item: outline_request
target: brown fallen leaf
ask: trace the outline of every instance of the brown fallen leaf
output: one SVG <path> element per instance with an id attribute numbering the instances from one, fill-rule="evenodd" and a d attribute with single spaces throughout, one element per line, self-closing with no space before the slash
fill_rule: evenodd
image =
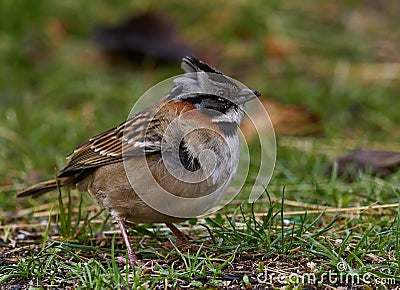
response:
<path id="1" fill-rule="evenodd" d="M 373 150 L 356 150 L 347 155 L 341 157 L 336 160 L 332 161 L 328 169 L 327 173 L 330 174 L 337 163 L 337 172 L 339 176 L 343 176 L 348 177 L 351 181 L 357 176 L 359 172 L 369 172 L 379 177 L 385 177 L 395 172 L 400 166 L 400 152 L 396 152 Z"/>
<path id="2" fill-rule="evenodd" d="M 261 102 L 267 110 L 273 126 L 276 135 L 293 135 L 297 136 L 320 135 L 322 131 L 319 117 L 311 113 L 305 108 L 298 105 L 284 104 L 270 98 L 261 99 Z M 252 123 L 247 117 L 241 125 L 241 129 L 248 141 L 257 136 L 257 132 Z M 261 111 L 255 111 L 251 116 L 251 118 L 256 119 L 265 118 L 265 114 Z"/>
<path id="3" fill-rule="evenodd" d="M 160 61 L 175 61 L 186 55 L 194 55 L 193 49 L 179 36 L 174 23 L 171 19 L 164 14 L 152 11 L 136 15 L 126 19 L 115 25 L 99 28 L 95 31 L 94 40 L 102 51 L 113 56 L 118 56 L 134 60 L 140 60 L 146 57 L 151 57 Z"/>
<path id="4" fill-rule="evenodd" d="M 295 47 L 292 41 L 282 36 L 273 36 L 269 35 L 269 36 L 265 38 L 263 43 L 264 49 L 264 51 L 267 57 L 278 59 L 285 59 L 289 57 L 295 53 Z"/>
<path id="5" fill-rule="evenodd" d="M 45 34 L 51 45 L 56 47 L 61 45 L 64 44 L 68 37 L 65 25 L 61 19 L 55 18 L 50 18 L 45 25 Z"/>

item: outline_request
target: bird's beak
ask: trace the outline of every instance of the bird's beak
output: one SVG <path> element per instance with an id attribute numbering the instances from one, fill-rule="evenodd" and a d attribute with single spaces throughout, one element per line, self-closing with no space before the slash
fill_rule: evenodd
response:
<path id="1" fill-rule="evenodd" d="M 237 101 L 239 104 L 243 104 L 253 99 L 261 96 L 261 95 L 258 91 L 245 88 L 242 88 L 238 95 L 238 97 Z"/>

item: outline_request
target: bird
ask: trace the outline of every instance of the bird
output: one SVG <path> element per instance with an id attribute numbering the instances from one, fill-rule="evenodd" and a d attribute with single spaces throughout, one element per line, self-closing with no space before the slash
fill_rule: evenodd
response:
<path id="1" fill-rule="evenodd" d="M 180 241 L 188 238 L 173 224 L 196 216 L 208 209 L 219 200 L 228 187 L 236 172 L 239 160 L 239 149 L 238 128 L 243 118 L 245 103 L 260 96 L 259 92 L 243 86 L 207 63 L 192 56 L 184 56 L 180 64 L 185 73 L 173 79 L 173 87 L 159 101 L 140 112 L 129 117 L 125 122 L 90 139 L 78 147 L 67 157 L 68 163 L 58 174 L 57 178 L 33 185 L 19 192 L 16 197 L 36 197 L 59 188 L 76 189 L 82 192 L 87 192 L 102 206 L 111 213 L 118 225 L 127 249 L 129 264 L 138 265 L 138 258 L 132 247 L 126 227 L 126 222 L 147 223 L 165 223 Z"/>

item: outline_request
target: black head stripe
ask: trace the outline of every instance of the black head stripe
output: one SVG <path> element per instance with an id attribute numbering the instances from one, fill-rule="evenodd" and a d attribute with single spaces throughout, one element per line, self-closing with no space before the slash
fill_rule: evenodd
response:
<path id="1" fill-rule="evenodd" d="M 237 105 L 231 101 L 225 98 L 210 94 L 190 94 L 184 100 L 194 105 L 200 109 L 205 109 L 205 114 L 206 112 L 208 115 L 212 114 L 212 111 L 215 111 L 216 114 L 220 113 L 225 114 L 230 108 L 238 109 Z M 211 113 L 207 113 L 208 110 Z M 195 105 L 200 105 L 198 106 Z"/>
<path id="2" fill-rule="evenodd" d="M 202 72 L 220 74 L 222 75 L 222 73 L 209 65 L 208 64 L 193 57 L 192 57 L 187 56 L 182 59 L 182 63 L 181 65 L 183 69 L 187 72 Z"/>

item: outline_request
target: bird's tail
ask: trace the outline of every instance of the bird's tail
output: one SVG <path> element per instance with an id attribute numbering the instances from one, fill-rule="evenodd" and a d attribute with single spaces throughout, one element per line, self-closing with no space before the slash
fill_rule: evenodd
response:
<path id="1" fill-rule="evenodd" d="M 69 184 L 71 179 L 67 178 L 58 178 L 60 179 L 55 179 L 47 181 L 42 182 L 31 186 L 25 189 L 18 193 L 17 197 L 20 198 L 29 196 L 34 197 L 36 197 L 48 192 L 64 186 Z"/>

